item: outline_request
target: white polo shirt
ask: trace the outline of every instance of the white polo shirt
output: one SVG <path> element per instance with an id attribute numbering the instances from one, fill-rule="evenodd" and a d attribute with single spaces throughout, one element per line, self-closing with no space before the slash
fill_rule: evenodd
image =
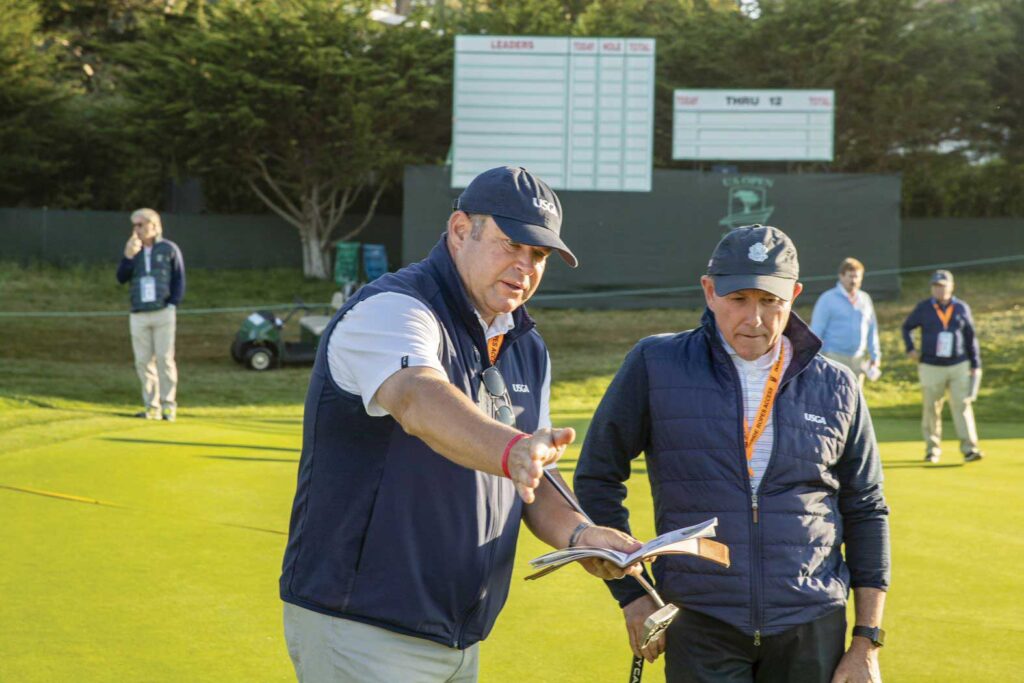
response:
<path id="1" fill-rule="evenodd" d="M 431 367 L 447 379 L 446 373 L 440 359 L 442 332 L 438 319 L 425 304 L 411 296 L 394 292 L 383 292 L 355 304 L 335 327 L 328 341 L 327 354 L 331 376 L 339 387 L 362 398 L 366 412 L 371 416 L 385 416 L 389 413 L 375 401 L 375 394 L 385 380 L 401 368 L 403 357 L 408 357 L 407 367 Z M 549 355 L 541 390 L 538 428 L 551 427 L 550 408 L 551 364 Z M 487 340 L 514 329 L 512 314 L 499 314 L 489 327 L 476 313 Z"/>
<path id="2" fill-rule="evenodd" d="M 752 361 L 743 360 L 719 332 L 719 337 L 725 349 L 730 356 L 740 378 L 746 424 L 751 427 L 756 419 L 765 388 L 772 366 L 776 361 L 780 352 L 785 354 L 782 369 L 783 377 L 793 356 L 792 344 L 785 335 L 780 337 L 782 343 L 777 343 L 773 350 Z M 752 491 L 756 493 L 769 463 L 774 443 L 774 410 L 773 410 L 759 439 L 755 443 L 749 467 L 752 472 L 750 483 Z"/>

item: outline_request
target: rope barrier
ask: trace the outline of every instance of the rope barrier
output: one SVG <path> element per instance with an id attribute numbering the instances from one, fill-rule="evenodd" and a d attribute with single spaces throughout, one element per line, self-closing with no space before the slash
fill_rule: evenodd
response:
<path id="1" fill-rule="evenodd" d="M 599 298 L 677 294 L 701 291 L 701 285 L 611 290 L 593 292 L 540 294 L 532 297 L 531 304 L 554 300 L 582 300 Z M 872 269 L 870 275 L 893 275 L 906 273 L 1008 263 L 1024 261 L 1024 254 L 1009 256 L 922 265 L 902 268 Z M 0 311 L 0 318 L 19 318 L 122 317 L 128 315 L 127 311 Z M 177 309 L 177 315 L 200 315 L 243 312 L 262 310 L 290 309 L 297 304 L 291 303 L 257 304 L 245 306 L 187 309 Z M 800 277 L 802 283 L 837 279 L 835 274 Z M 305 303 L 304 306 L 312 309 L 329 307 L 330 303 Z"/>

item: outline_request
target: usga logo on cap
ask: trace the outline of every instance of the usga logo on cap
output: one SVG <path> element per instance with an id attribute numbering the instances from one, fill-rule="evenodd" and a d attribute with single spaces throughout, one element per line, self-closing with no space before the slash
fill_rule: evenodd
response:
<path id="1" fill-rule="evenodd" d="M 559 217 L 558 212 L 554 204 L 546 199 L 534 197 L 533 200 L 533 205 L 541 210 L 550 214 L 557 218 Z"/>
<path id="2" fill-rule="evenodd" d="M 753 261 L 761 263 L 767 260 L 769 256 L 766 246 L 762 243 L 758 242 L 752 245 L 748 251 L 748 258 Z"/>

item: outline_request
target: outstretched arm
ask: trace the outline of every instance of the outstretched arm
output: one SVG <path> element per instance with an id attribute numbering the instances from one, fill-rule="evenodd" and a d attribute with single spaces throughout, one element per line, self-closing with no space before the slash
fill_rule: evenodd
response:
<path id="1" fill-rule="evenodd" d="M 502 455 L 509 442 L 521 432 L 487 417 L 466 395 L 459 391 L 438 371 L 429 367 L 408 367 L 394 373 L 381 384 L 374 397 L 375 401 L 396 419 L 407 433 L 422 440 L 434 451 L 463 466 L 496 475 L 503 475 Z M 571 428 L 561 429 L 539 429 L 534 434 L 521 439 L 512 446 L 508 460 L 508 468 L 521 498 L 528 504 L 534 501 L 534 491 L 541 482 L 543 467 L 558 460 L 567 445 L 575 439 L 575 431 Z"/>

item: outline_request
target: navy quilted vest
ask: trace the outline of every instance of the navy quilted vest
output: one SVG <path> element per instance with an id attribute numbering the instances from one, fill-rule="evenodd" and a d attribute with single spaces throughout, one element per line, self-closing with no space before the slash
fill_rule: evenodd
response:
<path id="1" fill-rule="evenodd" d="M 321 613 L 359 621 L 461 649 L 487 637 L 507 597 L 521 515 L 521 503 L 510 480 L 464 468 L 432 451 L 425 443 L 408 435 L 392 417 L 368 417 L 360 397 L 341 390 L 330 376 L 324 341 L 320 346 L 308 389 L 298 481 L 280 584 L 281 599 Z M 481 390 L 480 373 L 488 362 L 484 335 L 442 239 L 425 260 L 366 284 L 334 317 L 321 338 L 325 340 L 353 305 L 381 292 L 397 292 L 419 299 L 435 313 L 443 331 L 440 358 L 452 384 L 475 402 Z M 496 364 L 508 384 L 526 384 L 530 392 L 511 392 L 519 430 L 532 433 L 537 427 L 541 389 L 547 364 L 546 347 L 522 307 L 514 313 L 515 329 L 507 334 Z"/>

